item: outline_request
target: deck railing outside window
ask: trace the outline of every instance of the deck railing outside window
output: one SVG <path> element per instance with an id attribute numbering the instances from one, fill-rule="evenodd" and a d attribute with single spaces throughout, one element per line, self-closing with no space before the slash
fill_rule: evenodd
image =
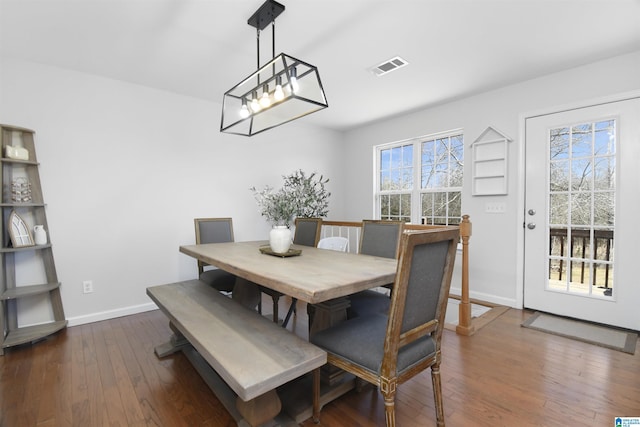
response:
<path id="1" fill-rule="evenodd" d="M 613 261 L 614 249 L 613 244 L 614 234 L 613 230 L 596 230 L 573 228 L 569 234 L 567 228 L 550 228 L 549 254 L 551 262 L 549 264 L 549 279 L 561 282 L 569 281 L 573 283 L 579 283 L 605 289 L 604 294 L 608 296 L 612 295 L 613 279 Z M 570 273 L 570 277 L 565 276 Z"/>

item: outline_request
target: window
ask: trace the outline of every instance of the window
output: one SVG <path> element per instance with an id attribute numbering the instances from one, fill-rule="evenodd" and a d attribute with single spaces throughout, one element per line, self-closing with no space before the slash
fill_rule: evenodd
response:
<path id="1" fill-rule="evenodd" d="M 459 224 L 461 220 L 461 195 L 463 180 L 463 162 L 464 145 L 461 131 L 418 138 L 413 140 L 379 146 L 375 148 L 376 164 L 376 211 L 381 219 L 398 220 L 420 224 L 443 225 Z"/>

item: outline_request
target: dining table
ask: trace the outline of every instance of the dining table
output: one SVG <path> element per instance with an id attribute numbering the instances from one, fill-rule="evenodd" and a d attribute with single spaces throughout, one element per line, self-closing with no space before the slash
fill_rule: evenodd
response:
<path id="1" fill-rule="evenodd" d="M 257 302 L 255 293 L 260 294 L 257 284 L 305 302 L 313 309 L 309 327 L 309 335 L 347 320 L 347 309 L 350 304 L 348 295 L 394 282 L 398 260 L 381 257 L 351 253 L 298 245 L 293 245 L 287 254 L 275 254 L 270 251 L 268 241 L 247 241 L 241 242 L 212 243 L 180 246 L 179 252 L 238 276 L 232 297 L 252 309 Z M 301 382 L 278 391 L 282 394 L 283 408 L 298 422 L 310 417 L 311 409 L 305 396 L 310 396 L 310 383 Z M 323 378 L 322 402 L 328 402 L 351 390 L 355 385 L 353 378 L 346 378 L 341 370 L 327 365 L 321 374 Z"/>
<path id="2" fill-rule="evenodd" d="M 394 279 L 398 260 L 387 258 L 343 252 L 298 245 L 292 245 L 288 254 L 269 254 L 267 241 L 247 241 L 190 245 L 180 246 L 180 252 L 254 283 L 261 285 L 310 304 L 317 304 L 333 299 L 343 297 L 368 289 L 392 283 Z"/>
<path id="3" fill-rule="evenodd" d="M 344 252 L 299 245 L 292 245 L 287 254 L 273 254 L 269 249 L 268 241 L 247 241 L 188 245 L 179 247 L 180 252 L 233 274 L 242 280 L 237 280 L 234 292 L 240 303 L 254 307 L 259 298 L 259 292 L 255 284 L 271 289 L 312 305 L 314 318 L 310 320 L 309 335 L 345 320 L 349 301 L 348 296 L 358 292 L 392 283 L 394 279 L 398 260 L 381 257 Z"/>

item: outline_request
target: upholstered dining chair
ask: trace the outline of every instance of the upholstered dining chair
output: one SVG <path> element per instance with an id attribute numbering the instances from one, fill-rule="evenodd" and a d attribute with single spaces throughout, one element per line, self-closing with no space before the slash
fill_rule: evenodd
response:
<path id="1" fill-rule="evenodd" d="M 234 242 L 233 223 L 232 218 L 194 218 L 195 228 L 196 244 Z M 198 260 L 199 279 L 213 287 L 219 291 L 228 292 L 232 292 L 236 282 L 236 276 L 221 269 L 204 269 L 207 264 Z M 257 285 L 260 291 L 272 297 L 273 305 L 273 316 L 274 322 L 278 322 L 278 300 L 281 294 L 259 285 Z M 258 311 L 262 313 L 262 306 L 261 301 L 258 301 Z"/>
<path id="2" fill-rule="evenodd" d="M 310 337 L 311 342 L 327 351 L 328 363 L 351 373 L 362 379 L 379 387 L 384 398 L 386 427 L 395 427 L 395 401 L 396 387 L 426 369 L 431 370 L 437 425 L 441 427 L 445 425 L 440 373 L 441 355 L 441 342 L 455 256 L 459 235 L 458 228 L 444 227 L 439 229 L 403 232 L 400 241 L 400 253 L 395 281 L 388 314 L 373 313 L 352 319 L 318 332 Z M 315 421 L 319 421 L 320 407 L 319 397 L 320 380 L 318 375 L 314 375 L 313 386 L 313 415 Z"/>
<path id="3" fill-rule="evenodd" d="M 295 218 L 295 229 L 293 243 L 296 244 L 306 246 L 316 247 L 320 239 L 322 223 L 322 218 Z M 286 327 L 291 317 L 296 311 L 297 299 L 293 297 L 286 315 L 283 321 L 283 327 Z"/>
<path id="4" fill-rule="evenodd" d="M 234 242 L 232 218 L 194 218 L 195 230 L 195 236 L 196 244 Z M 199 260 L 197 261 L 199 276 L 200 280 L 206 283 L 219 291 L 232 292 L 235 284 L 236 276 L 221 269 L 204 269 L 208 264 Z"/>
<path id="5" fill-rule="evenodd" d="M 322 223 L 322 218 L 295 218 L 295 231 L 293 241 L 292 243 L 307 246 L 316 247 L 320 238 Z"/>
<path id="6" fill-rule="evenodd" d="M 397 258 L 398 254 L 398 247 L 404 223 L 402 221 L 380 220 L 363 220 L 362 231 L 360 237 L 359 253 L 367 255 L 389 258 Z M 366 290 L 350 296 L 350 306 L 347 310 L 347 314 L 348 318 L 359 316 L 372 312 L 386 313 L 389 307 L 390 301 L 389 297 L 383 293 L 372 290 Z M 385 286 L 391 290 L 393 284 L 389 284 Z"/>

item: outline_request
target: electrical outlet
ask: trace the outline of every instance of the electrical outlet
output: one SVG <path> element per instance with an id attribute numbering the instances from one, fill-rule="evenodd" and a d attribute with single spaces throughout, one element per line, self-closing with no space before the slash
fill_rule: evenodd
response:
<path id="1" fill-rule="evenodd" d="M 94 292 L 93 291 L 93 284 L 91 280 L 87 280 L 82 282 L 83 288 L 83 293 L 85 294 Z"/>

